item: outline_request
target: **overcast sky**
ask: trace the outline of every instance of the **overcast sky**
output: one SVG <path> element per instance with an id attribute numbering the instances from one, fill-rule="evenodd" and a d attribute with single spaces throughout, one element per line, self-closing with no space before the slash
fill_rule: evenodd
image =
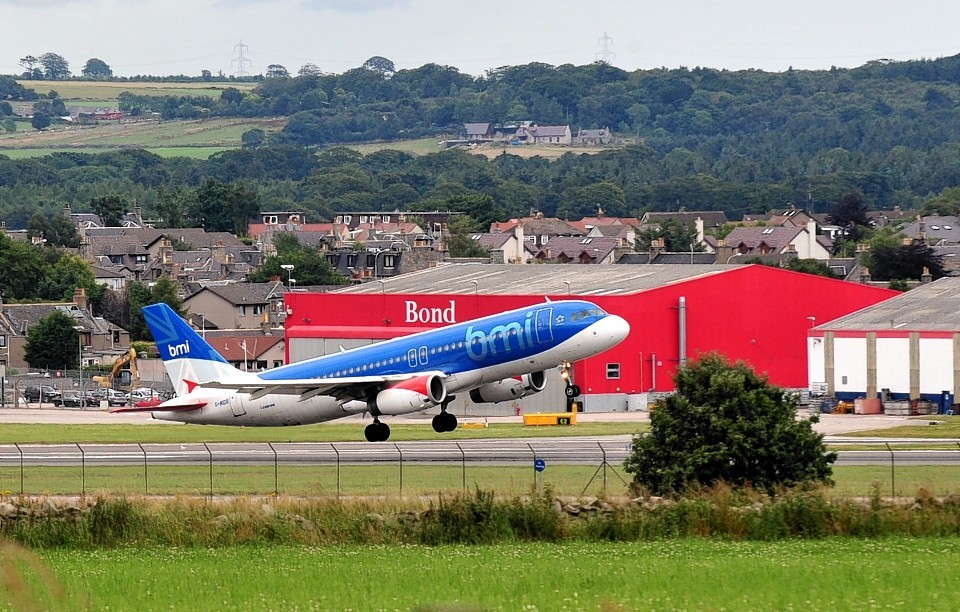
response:
<path id="1" fill-rule="evenodd" d="M 238 70 L 236 46 L 243 40 L 249 74 L 263 73 L 269 64 L 283 64 L 293 75 L 305 63 L 314 63 L 326 72 L 341 73 L 376 55 L 391 59 L 399 69 L 417 67 L 429 62 L 454 66 L 466 74 L 481 75 L 489 68 L 533 62 L 587 64 L 599 58 L 606 33 L 611 63 L 626 70 L 682 66 L 775 71 L 859 66 L 872 59 L 889 58 L 899 60 L 942 57 L 960 53 L 960 3 L 955 0 L 802 0 L 329 0 L 0 0 L 0 74 L 20 74 L 19 59 L 52 51 L 65 57 L 76 75 L 92 56 L 106 61 L 118 76 L 183 74 L 198 75 L 204 69 L 233 75 Z"/>

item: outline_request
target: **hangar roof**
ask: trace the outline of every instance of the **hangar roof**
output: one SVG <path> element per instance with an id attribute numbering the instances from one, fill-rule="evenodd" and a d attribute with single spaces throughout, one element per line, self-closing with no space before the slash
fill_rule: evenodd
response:
<path id="1" fill-rule="evenodd" d="M 580 296 L 624 295 L 702 276 L 723 272 L 743 266 L 720 264 L 667 265 L 662 264 L 618 265 L 533 264 L 529 265 L 505 264 L 448 264 L 389 278 L 347 287 L 334 293 L 451 294 L 471 294 L 476 292 L 487 295 L 561 295 L 568 294 Z"/>
<path id="2" fill-rule="evenodd" d="M 849 330 L 862 331 L 887 331 L 892 330 L 915 331 L 960 331 L 960 277 L 944 277 L 934 282 L 922 285 L 909 291 L 859 311 L 817 327 L 825 331 Z"/>

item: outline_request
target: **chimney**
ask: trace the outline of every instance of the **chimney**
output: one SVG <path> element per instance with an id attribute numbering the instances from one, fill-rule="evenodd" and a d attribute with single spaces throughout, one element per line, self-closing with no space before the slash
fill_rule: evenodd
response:
<path id="1" fill-rule="evenodd" d="M 932 275 L 928 267 L 924 267 L 920 280 L 921 284 L 926 284 L 932 282 Z"/>
<path id="2" fill-rule="evenodd" d="M 525 249 L 523 221 L 521 218 L 514 228 L 514 234 L 516 242 L 516 250 L 513 256 L 514 263 L 520 264 L 524 263 L 525 257 L 524 258 Z"/>
<path id="3" fill-rule="evenodd" d="M 812 258 L 816 252 L 816 248 L 818 244 L 817 239 L 817 225 L 815 220 L 810 219 L 806 225 L 809 241 L 809 246 L 807 256 Z"/>
<path id="4" fill-rule="evenodd" d="M 74 292 L 73 301 L 81 310 L 88 311 L 88 302 L 85 288 L 81 287 L 77 287 Z"/>
<path id="5" fill-rule="evenodd" d="M 863 266 L 860 278 L 860 283 L 865 284 L 871 284 L 871 276 L 868 268 Z"/>
<path id="6" fill-rule="evenodd" d="M 695 221 L 695 225 L 697 238 L 697 244 L 704 244 L 704 223 L 701 217 L 698 216 Z"/>

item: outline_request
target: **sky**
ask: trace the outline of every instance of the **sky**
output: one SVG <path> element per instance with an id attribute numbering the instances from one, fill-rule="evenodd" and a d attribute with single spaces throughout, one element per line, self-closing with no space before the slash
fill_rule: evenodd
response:
<path id="1" fill-rule="evenodd" d="M 943 57 L 960 53 L 960 3 L 955 0 L 858 0 L 329 0 L 0 0 L 0 74 L 20 74 L 20 58 L 52 52 L 63 56 L 77 75 L 90 57 L 105 60 L 117 76 L 185 74 L 198 77 L 202 70 L 229 75 L 238 73 L 241 40 L 248 74 L 262 74 L 271 63 L 285 66 L 294 76 L 301 66 L 311 62 L 325 72 L 340 73 L 359 66 L 372 56 L 388 57 L 400 70 L 432 63 L 452 66 L 477 77 L 492 68 L 536 62 L 583 65 L 603 58 L 624 70 L 688 67 L 765 70 L 851 68 L 876 59 L 904 60 Z M 609 54 L 603 57 L 604 39 Z"/>

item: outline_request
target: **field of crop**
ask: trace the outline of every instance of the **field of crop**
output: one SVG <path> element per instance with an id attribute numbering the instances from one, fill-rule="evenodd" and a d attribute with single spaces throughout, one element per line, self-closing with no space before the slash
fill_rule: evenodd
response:
<path id="1" fill-rule="evenodd" d="M 116 104 L 119 94 L 129 92 L 138 95 L 162 96 L 167 95 L 181 95 L 219 97 L 223 90 L 231 87 L 244 91 L 250 91 L 256 87 L 257 83 L 215 83 L 193 82 L 183 83 L 161 82 L 80 81 L 51 81 L 17 80 L 22 85 L 44 95 L 54 89 L 63 100 L 69 104 L 73 101 L 82 100 Z"/>
<path id="2" fill-rule="evenodd" d="M 506 544 L 489 546 L 249 547 L 186 549 L 47 550 L 39 553 L 39 562 L 52 569 L 52 576 L 33 576 L 32 584 L 44 583 L 31 596 L 41 609 L 144 609 L 237 610 L 347 609 L 352 610 L 408 609 L 431 610 L 635 610 L 666 609 L 755 610 L 856 610 L 882 608 L 944 610 L 960 608 L 955 569 L 960 561 L 960 540 L 891 538 L 879 540 L 833 539 L 814 541 L 734 542 L 687 539 L 631 543 Z"/>

